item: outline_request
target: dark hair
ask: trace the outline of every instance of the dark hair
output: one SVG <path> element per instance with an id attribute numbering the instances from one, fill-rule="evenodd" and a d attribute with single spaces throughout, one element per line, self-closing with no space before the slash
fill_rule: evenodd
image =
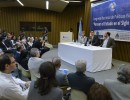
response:
<path id="1" fill-rule="evenodd" d="M 20 51 L 21 50 L 23 46 L 21 45 L 17 47 L 17 51 Z"/>
<path id="2" fill-rule="evenodd" d="M 107 32 L 107 34 L 109 37 L 111 33 L 109 32 Z"/>
<path id="3" fill-rule="evenodd" d="M 88 100 L 112 100 L 111 94 L 110 93 L 105 86 L 101 85 L 102 84 L 95 83 L 95 85 L 94 83 L 90 89 L 89 93 L 88 94 Z"/>
<path id="4" fill-rule="evenodd" d="M 20 56 L 20 58 L 21 60 L 27 57 L 28 57 L 28 51 L 26 50 L 22 50 Z"/>
<path id="5" fill-rule="evenodd" d="M 4 54 L 0 56 L 0 71 L 4 71 L 5 69 L 5 65 L 7 64 L 11 64 L 11 62 L 10 57 L 14 57 L 13 56 L 12 54 Z"/>
<path id="6" fill-rule="evenodd" d="M 70 28 L 70 32 L 73 32 L 73 30 L 74 29 Z"/>
<path id="7" fill-rule="evenodd" d="M 55 67 L 54 66 L 52 62 L 48 61 L 47 62 L 43 62 L 40 66 L 39 70 L 40 76 L 39 80 L 38 78 L 37 81 L 35 83 L 34 88 L 37 88 L 38 89 L 38 93 L 41 95 L 45 95 L 49 93 L 50 92 L 52 87 L 57 87 L 57 82 L 55 77 L 56 73 Z"/>

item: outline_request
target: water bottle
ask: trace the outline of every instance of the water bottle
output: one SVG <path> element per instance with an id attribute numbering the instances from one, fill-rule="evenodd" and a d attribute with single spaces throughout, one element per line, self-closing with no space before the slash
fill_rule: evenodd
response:
<path id="1" fill-rule="evenodd" d="M 87 41 L 87 46 L 89 46 L 89 41 Z"/>

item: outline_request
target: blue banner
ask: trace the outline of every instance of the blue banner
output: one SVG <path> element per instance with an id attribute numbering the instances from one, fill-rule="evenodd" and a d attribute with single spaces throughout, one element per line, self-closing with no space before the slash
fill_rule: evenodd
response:
<path id="1" fill-rule="evenodd" d="M 91 10 L 91 30 L 98 30 L 111 29 L 124 30 L 128 30 L 129 32 L 130 28 L 130 0 L 111 0 L 98 4 L 93 4 Z"/>

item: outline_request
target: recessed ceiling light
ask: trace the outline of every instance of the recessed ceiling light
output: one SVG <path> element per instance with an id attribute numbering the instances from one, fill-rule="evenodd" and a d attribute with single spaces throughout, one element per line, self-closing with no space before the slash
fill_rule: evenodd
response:
<path id="1" fill-rule="evenodd" d="M 49 7 L 49 1 L 46 1 L 46 8 L 48 11 Z"/>
<path id="2" fill-rule="evenodd" d="M 22 6 L 24 6 L 24 4 L 19 0 L 16 1 Z"/>

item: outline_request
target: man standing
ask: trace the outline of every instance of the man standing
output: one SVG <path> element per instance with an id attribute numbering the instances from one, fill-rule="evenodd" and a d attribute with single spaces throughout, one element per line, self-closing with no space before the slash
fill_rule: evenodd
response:
<path id="1" fill-rule="evenodd" d="M 11 72 L 15 70 L 16 66 L 16 63 L 14 58 L 12 54 L 4 54 L 6 55 L 1 55 L 0 58 L 0 72 L 1 70 L 0 75 L 0 100 L 2 99 L 3 100 L 3 99 L 16 100 L 25 100 L 27 99 L 28 91 L 29 83 L 27 82 L 25 82 L 19 79 L 14 78 L 11 74 Z"/>
<path id="2" fill-rule="evenodd" d="M 110 37 L 111 32 L 110 34 L 110 32 L 106 32 L 104 35 L 104 40 L 102 44 L 101 43 L 101 47 L 111 48 L 115 47 L 115 43 L 114 39 Z"/>

